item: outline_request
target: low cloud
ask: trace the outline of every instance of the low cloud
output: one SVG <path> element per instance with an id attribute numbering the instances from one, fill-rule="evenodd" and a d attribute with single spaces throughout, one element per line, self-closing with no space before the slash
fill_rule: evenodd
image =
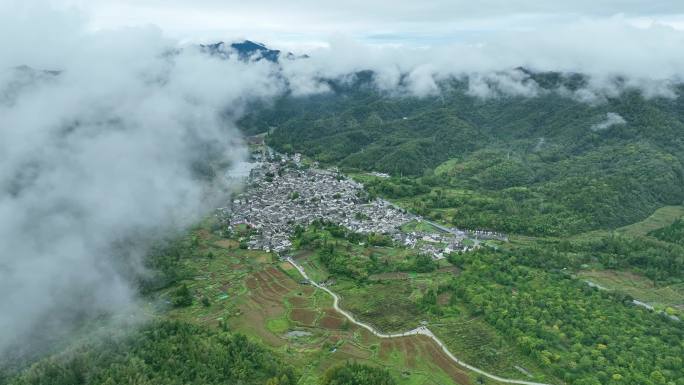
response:
<path id="1" fill-rule="evenodd" d="M 11 347 L 31 350 L 38 334 L 58 334 L 82 316 L 122 311 L 135 302 L 135 290 L 126 271 L 144 272 L 140 264 L 148 243 L 136 241 L 143 237 L 152 238 L 187 227 L 208 212 L 232 185 L 221 174 L 213 175 L 197 165 L 229 166 L 242 160 L 246 153 L 233 122 L 248 101 L 271 97 L 283 91 L 283 83 L 276 78 L 273 65 L 267 62 L 251 63 L 213 58 L 190 46 L 179 48 L 176 42 L 166 40 L 155 27 L 114 31 L 88 32 L 77 15 L 19 6 L 19 12 L 0 13 L 2 20 L 18 20 L 13 26 L 4 25 L 0 42 L 7 49 L 0 65 L 0 258 L 0 357 Z"/>
<path id="2" fill-rule="evenodd" d="M 620 125 L 628 123 L 623 117 L 616 113 L 608 112 L 606 115 L 604 120 L 598 123 L 591 126 L 591 131 L 602 131 L 610 128 L 616 125 Z"/>
<path id="3" fill-rule="evenodd" d="M 481 73 L 473 73 L 468 76 L 468 94 L 483 99 L 505 96 L 535 97 L 539 95 L 541 90 L 537 83 L 527 74 L 519 69 L 502 72 L 496 72 L 480 74 Z"/>
<path id="4" fill-rule="evenodd" d="M 653 23 L 637 27 L 631 20 L 619 16 L 607 18 L 573 20 L 573 22 L 502 33 L 495 32 L 482 36 L 481 40 L 422 47 L 399 45 L 367 45 L 339 35 L 331 39 L 328 46 L 312 50 L 310 59 L 285 63 L 285 72 L 288 77 L 310 79 L 311 74 L 327 78 L 336 78 L 359 70 L 371 70 L 376 73 L 375 82 L 380 90 L 402 90 L 420 96 L 433 93 L 435 89 L 432 83 L 449 77 L 470 78 L 470 94 L 489 98 L 495 95 L 538 96 L 540 89 L 525 73 L 514 69 L 521 68 L 534 72 L 554 71 L 566 74 L 581 74 L 587 78 L 586 85 L 572 97 L 594 103 L 632 89 L 641 90 L 645 97 L 676 97 L 674 86 L 682 83 L 681 75 L 684 71 L 684 55 L 678 47 L 684 46 L 684 32 L 663 24 Z M 406 83 L 404 75 L 408 75 L 414 80 Z"/>

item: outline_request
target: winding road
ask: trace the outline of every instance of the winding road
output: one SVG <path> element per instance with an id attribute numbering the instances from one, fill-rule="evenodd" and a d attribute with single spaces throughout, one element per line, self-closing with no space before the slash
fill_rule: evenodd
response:
<path id="1" fill-rule="evenodd" d="M 526 385 L 550 385 L 550 384 L 519 380 L 509 379 L 500 377 L 468 364 L 459 359 L 450 352 L 443 342 L 439 339 L 425 326 L 421 326 L 415 329 L 406 332 L 394 334 L 386 334 L 379 331 L 367 324 L 360 321 L 356 320 L 352 314 L 340 308 L 339 305 L 340 299 L 338 295 L 326 287 L 319 284 L 312 280 L 307 274 L 303 268 L 290 257 L 285 259 L 301 274 L 303 278 L 313 286 L 326 292 L 333 297 L 333 306 L 335 310 L 346 317 L 352 323 L 367 330 L 379 338 L 396 338 L 417 335 L 423 335 L 432 339 L 453 362 L 474 372 L 496 381 L 504 383 Z"/>

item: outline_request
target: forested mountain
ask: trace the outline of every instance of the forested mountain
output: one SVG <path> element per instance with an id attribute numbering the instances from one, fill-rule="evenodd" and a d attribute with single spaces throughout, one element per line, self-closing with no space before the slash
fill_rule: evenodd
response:
<path id="1" fill-rule="evenodd" d="M 623 93 L 588 102 L 572 96 L 587 82 L 580 74 L 564 75 L 553 73 L 531 74 L 527 81 L 536 83 L 536 96 L 508 96 L 504 93 L 486 98 L 471 95 L 467 78 L 441 82 L 439 95 L 421 98 L 387 94 L 372 86 L 373 73 L 363 72 L 353 81 L 328 83 L 333 91 L 322 95 L 280 98 L 275 104 L 261 107 L 240 122 L 247 133 L 268 132 L 267 142 L 279 151 L 302 153 L 327 164 L 338 165 L 351 172 L 358 170 L 387 172 L 395 177 L 375 187 L 378 192 L 396 198 L 418 195 L 409 186 L 420 178 L 419 184 L 471 193 L 464 196 L 444 194 L 445 202 L 436 202 L 428 196 L 414 203 L 417 210 L 433 207 L 459 207 L 459 215 L 454 223 L 466 227 L 482 227 L 517 233 L 551 235 L 571 234 L 598 228 L 612 228 L 641 219 L 663 205 L 681 203 L 684 198 L 684 103 L 681 98 L 646 97 L 637 89 L 624 88 Z"/>
<path id="2" fill-rule="evenodd" d="M 256 61 L 265 60 L 271 62 L 276 63 L 283 58 L 290 60 L 300 58 L 307 58 L 307 55 L 298 56 L 290 52 L 284 53 L 279 50 L 271 49 L 263 44 L 247 40 L 227 44 L 223 42 L 219 42 L 205 45 L 201 44 L 200 49 L 204 52 L 210 55 L 226 59 L 233 53 L 237 54 L 238 58 L 243 61 L 253 60 Z"/>

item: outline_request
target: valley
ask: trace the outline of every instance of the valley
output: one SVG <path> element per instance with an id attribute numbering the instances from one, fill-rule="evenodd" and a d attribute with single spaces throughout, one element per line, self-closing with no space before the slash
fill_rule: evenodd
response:
<path id="1" fill-rule="evenodd" d="M 0 385 L 684 385 L 684 50 L 684 4 L 681 0 L 548 2 L 531 0 L 445 1 L 388 0 L 340 1 L 92 0 L 0 1 L 0 258 Z"/>
<path id="2" fill-rule="evenodd" d="M 368 353 L 350 353 L 355 360 L 373 362 L 388 368 L 391 373 L 399 373 L 387 360 L 383 339 L 409 340 L 424 334 L 435 346 L 419 348 L 420 357 L 404 358 L 406 365 L 414 368 L 441 362 L 440 369 L 458 383 L 564 383 L 563 379 L 526 356 L 525 350 L 505 337 L 477 307 L 473 307 L 469 295 L 460 294 L 459 290 L 478 290 L 473 286 L 465 286 L 461 274 L 470 253 L 486 255 L 502 250 L 504 254 L 519 252 L 541 241 L 515 236 L 508 243 L 502 235 L 482 231 L 480 239 L 463 238 L 462 242 L 482 251 L 453 250 L 448 259 L 431 253 L 433 262 L 419 268 L 412 264 L 414 244 L 402 242 L 402 237 L 392 236 L 390 240 L 377 244 L 362 242 L 373 236 L 374 232 L 359 233 L 363 226 L 353 227 L 344 224 L 346 216 L 316 216 L 306 219 L 295 216 L 285 221 L 289 242 L 287 250 L 273 250 L 270 258 L 275 267 L 247 282 L 249 290 L 259 290 L 265 284 L 271 296 L 299 287 L 308 299 L 305 303 L 297 298 L 274 300 L 257 319 L 242 313 L 242 307 L 233 318 L 238 331 L 250 333 L 265 343 L 292 354 L 301 355 L 307 342 L 322 338 L 320 329 L 354 330 L 351 342 L 340 335 L 332 340 L 354 344 Z M 264 252 L 255 249 L 262 247 L 270 251 L 270 244 L 245 241 L 263 239 L 258 226 L 244 226 L 244 217 L 233 223 L 226 216 L 229 210 L 219 210 L 217 220 L 235 229 L 228 237 L 235 237 L 230 246 L 245 253 Z M 396 213 L 401 220 L 381 231 L 388 236 L 398 230 L 443 233 L 450 228 L 422 218 Z M 640 236 L 671 223 L 677 216 L 678 208 L 665 208 L 644 221 L 649 230 L 642 232 Z M 603 302 L 603 308 L 614 307 L 632 313 L 620 303 L 608 306 L 623 293 L 637 294 L 634 298 L 652 301 L 654 297 L 632 291 L 625 285 L 612 288 L 619 294 L 589 300 Z M 401 371 L 399 383 L 432 383 L 418 371 Z M 262 199 L 249 191 L 275 191 L 272 187 L 260 190 L 259 183 L 247 183 L 248 202 Z M 601 279 L 602 275 L 576 266 L 582 279 Z M 309 167 L 285 157 L 278 161 L 290 168 Z M 288 178 L 287 171 L 272 169 L 271 179 Z M 645 312 L 641 316 L 646 324 L 657 321 L 658 315 Z M 304 193 L 307 199 L 318 194 L 324 207 L 326 187 L 320 194 Z M 579 281 L 568 286 L 569 292 L 583 290 Z M 329 351 L 330 357 L 345 350 L 333 344 Z M 342 175 L 325 182 L 327 187 L 345 179 Z M 433 353 L 436 346 L 445 348 L 441 358 Z M 285 208 L 292 200 L 290 191 L 284 195 Z M 251 320 L 248 327 L 239 320 L 244 316 Z M 610 236 L 594 232 L 586 238 Z M 358 334 L 368 334 L 359 346 Z M 463 235 L 477 233 L 459 230 L 453 232 Z M 353 192 L 347 199 L 353 200 L 360 196 Z M 265 173 L 256 171 L 257 178 L 264 178 Z M 417 254 L 426 254 L 424 249 L 416 248 Z M 359 180 L 368 180 L 366 176 L 353 176 Z M 342 193 L 331 201 L 346 197 Z M 282 213 L 295 213 L 292 209 L 286 209 Z M 255 329 L 255 322 L 264 325 Z M 453 370 L 461 371 L 454 378 Z M 383 175 L 370 177 L 386 179 Z M 638 228 L 637 223 L 628 228 Z M 255 303 L 265 299 L 261 296 Z"/>

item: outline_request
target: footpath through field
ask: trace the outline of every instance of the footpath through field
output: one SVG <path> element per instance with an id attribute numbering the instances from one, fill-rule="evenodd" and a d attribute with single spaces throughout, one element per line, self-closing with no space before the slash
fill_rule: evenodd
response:
<path id="1" fill-rule="evenodd" d="M 346 317 L 352 323 L 367 330 L 379 338 L 396 338 L 417 335 L 423 335 L 432 339 L 443 351 L 450 359 L 459 365 L 479 374 L 499 382 L 505 383 L 525 385 L 551 385 L 549 384 L 520 380 L 508 379 L 500 377 L 468 364 L 459 359 L 450 352 L 443 342 L 436 337 L 427 327 L 421 326 L 417 328 L 403 333 L 389 334 L 382 333 L 371 326 L 355 319 L 353 315 L 339 307 L 339 296 L 326 287 L 319 284 L 312 280 L 307 274 L 303 268 L 290 257 L 285 259 L 299 271 L 303 278 L 313 286 L 326 292 L 333 297 L 333 306 L 335 310 Z"/>

